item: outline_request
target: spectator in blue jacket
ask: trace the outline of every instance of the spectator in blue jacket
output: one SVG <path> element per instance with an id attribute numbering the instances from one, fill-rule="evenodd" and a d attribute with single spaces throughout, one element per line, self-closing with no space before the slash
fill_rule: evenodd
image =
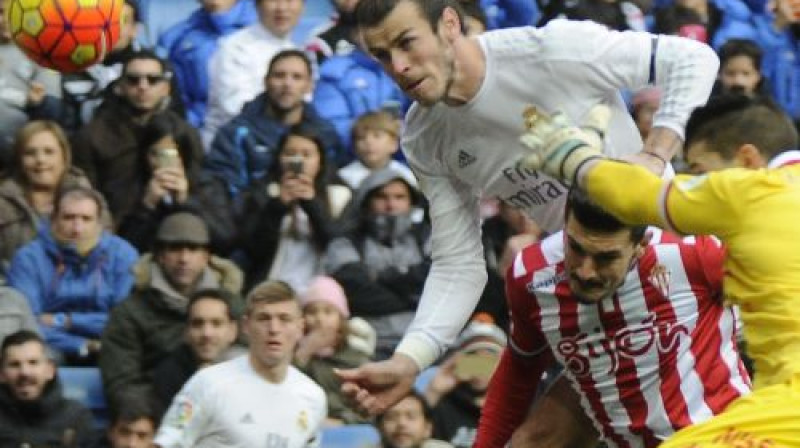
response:
<path id="1" fill-rule="evenodd" d="M 257 20 L 256 10 L 252 0 L 202 0 L 202 7 L 186 19 L 170 28 L 159 38 L 158 47 L 163 50 L 173 65 L 175 75 L 189 123 L 198 128 L 203 126 L 208 98 L 209 82 L 208 64 L 212 56 L 217 49 L 219 39 L 253 23 Z"/>
<path id="2" fill-rule="evenodd" d="M 131 269 L 138 257 L 136 250 L 124 240 L 103 230 L 100 219 L 103 202 L 102 196 L 94 190 L 79 185 L 62 190 L 56 197 L 50 226 L 43 225 L 36 239 L 19 249 L 12 261 L 8 274 L 8 283 L 26 297 L 48 344 L 67 362 L 84 363 L 93 359 L 100 347 L 99 339 L 111 309 L 128 295 L 134 281 Z"/>
<path id="3" fill-rule="evenodd" d="M 279 142 L 288 128 L 301 123 L 315 130 L 323 143 L 327 159 L 336 164 L 343 152 L 338 135 L 332 124 L 321 118 L 313 106 L 305 102 L 305 97 L 312 91 L 312 65 L 305 53 L 299 50 L 289 49 L 277 53 L 270 62 L 265 80 L 266 91 L 244 105 L 242 112 L 219 130 L 205 159 L 205 170 L 224 181 L 231 196 L 235 197 L 244 189 L 265 176 L 276 158 Z"/>
<path id="4" fill-rule="evenodd" d="M 756 40 L 763 50 L 764 56 L 762 63 L 762 75 L 767 78 L 772 89 L 773 97 L 796 122 L 800 119 L 800 22 L 795 18 L 790 2 L 786 0 L 772 0 L 770 4 L 772 11 L 754 17 L 757 34 Z"/>
<path id="5" fill-rule="evenodd" d="M 313 104 L 323 117 L 333 123 L 345 147 L 352 148 L 350 131 L 356 118 L 368 112 L 384 109 L 397 108 L 406 109 L 409 103 L 407 98 L 387 74 L 383 70 L 378 62 L 358 48 L 347 54 L 329 57 L 319 68 L 319 79 L 314 92 Z M 344 163 L 352 161 L 355 157 L 351 149 Z"/>

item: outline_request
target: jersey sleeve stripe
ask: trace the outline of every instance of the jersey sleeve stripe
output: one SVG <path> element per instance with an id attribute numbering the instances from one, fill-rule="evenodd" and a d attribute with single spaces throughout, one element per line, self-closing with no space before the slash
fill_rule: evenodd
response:
<path id="1" fill-rule="evenodd" d="M 675 226 L 669 214 L 669 211 L 667 205 L 667 201 L 673 187 L 673 183 L 669 182 L 662 189 L 659 195 L 658 201 L 659 201 L 658 205 L 659 213 L 662 219 L 665 224 L 666 230 L 675 233 L 682 234 Z"/>

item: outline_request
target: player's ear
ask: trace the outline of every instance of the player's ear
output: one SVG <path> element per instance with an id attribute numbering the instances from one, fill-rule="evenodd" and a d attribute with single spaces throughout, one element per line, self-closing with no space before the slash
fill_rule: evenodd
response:
<path id="1" fill-rule="evenodd" d="M 438 25 L 440 34 L 451 42 L 458 37 L 463 35 L 461 19 L 455 9 L 451 7 L 445 7 L 443 11 Z"/>
<path id="2" fill-rule="evenodd" d="M 652 240 L 653 236 L 652 230 L 647 229 L 641 239 L 637 245 L 635 250 L 637 258 L 642 256 L 647 248 L 650 244 Z"/>
<path id="3" fill-rule="evenodd" d="M 759 150 L 755 145 L 747 143 L 743 145 L 736 150 L 735 159 L 737 161 L 739 166 L 750 169 L 757 169 L 766 167 L 767 161 Z"/>

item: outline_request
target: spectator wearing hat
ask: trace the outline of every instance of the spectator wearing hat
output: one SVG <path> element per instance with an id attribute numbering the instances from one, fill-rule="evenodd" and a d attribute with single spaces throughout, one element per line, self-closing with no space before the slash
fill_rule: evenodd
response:
<path id="1" fill-rule="evenodd" d="M 203 289 L 191 294 L 188 306 L 184 342 L 174 351 L 161 361 L 155 369 L 153 380 L 156 394 L 163 405 L 168 405 L 190 377 L 198 370 L 245 353 L 243 349 L 235 344 L 238 334 L 238 320 L 240 310 L 234 308 L 238 299 L 223 289 Z"/>
<path id="2" fill-rule="evenodd" d="M 147 393 L 153 392 L 152 379 L 155 366 L 181 344 L 186 326 L 189 298 L 194 292 L 204 289 L 221 288 L 232 294 L 239 294 L 243 283 L 243 274 L 231 261 L 210 255 L 208 247 L 210 241 L 208 228 L 200 217 L 188 212 L 178 212 L 166 217 L 157 229 L 154 253 L 142 256 L 134 268 L 135 281 L 133 293 L 114 310 L 102 338 L 103 349 L 100 355 L 99 363 L 107 396 L 113 401 L 115 394 L 132 388 Z"/>
<path id="3" fill-rule="evenodd" d="M 328 425 L 359 423 L 368 421 L 347 406 L 340 392 L 341 383 L 334 373 L 334 369 L 355 368 L 367 362 L 375 352 L 375 330 L 362 318 L 351 318 L 344 290 L 332 277 L 319 276 L 314 278 L 301 298 L 305 323 L 305 336 L 301 340 L 295 353 L 294 364 L 321 386 L 326 393 L 328 404 Z"/>
<path id="4" fill-rule="evenodd" d="M 488 315 L 482 313 L 477 315 L 464 329 L 457 340 L 454 350 L 442 363 L 427 387 L 424 394 L 426 400 L 433 409 L 433 437 L 447 441 L 457 448 L 473 447 L 481 411 L 490 379 L 499 362 L 500 356 L 506 344 L 507 337 L 503 330 L 494 324 Z"/>
<path id="5" fill-rule="evenodd" d="M 7 275 L 8 283 L 26 297 L 46 342 L 55 351 L 58 361 L 73 364 L 93 363 L 100 348 L 100 336 L 112 310 L 130 293 L 133 282 L 132 268 L 139 254 L 128 242 L 104 230 L 102 225 L 103 199 L 97 191 L 81 186 L 73 186 L 61 190 L 54 198 L 51 221 L 42 223 L 36 238 L 18 250 L 12 260 Z"/>

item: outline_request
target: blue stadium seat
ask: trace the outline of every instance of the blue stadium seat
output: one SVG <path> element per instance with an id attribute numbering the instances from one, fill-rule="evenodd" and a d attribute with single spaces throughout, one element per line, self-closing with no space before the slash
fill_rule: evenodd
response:
<path id="1" fill-rule="evenodd" d="M 348 425 L 329 428 L 325 428 L 322 432 L 322 439 L 321 448 L 361 448 L 369 446 L 373 446 L 379 442 L 380 438 L 378 431 L 373 426 L 366 424 Z"/>
<path id="2" fill-rule="evenodd" d="M 64 393 L 66 397 L 77 401 L 90 409 L 94 417 L 95 422 L 98 427 L 102 427 L 108 424 L 108 410 L 106 401 L 104 395 L 102 381 L 99 369 L 95 367 L 58 367 L 58 373 Z"/>

